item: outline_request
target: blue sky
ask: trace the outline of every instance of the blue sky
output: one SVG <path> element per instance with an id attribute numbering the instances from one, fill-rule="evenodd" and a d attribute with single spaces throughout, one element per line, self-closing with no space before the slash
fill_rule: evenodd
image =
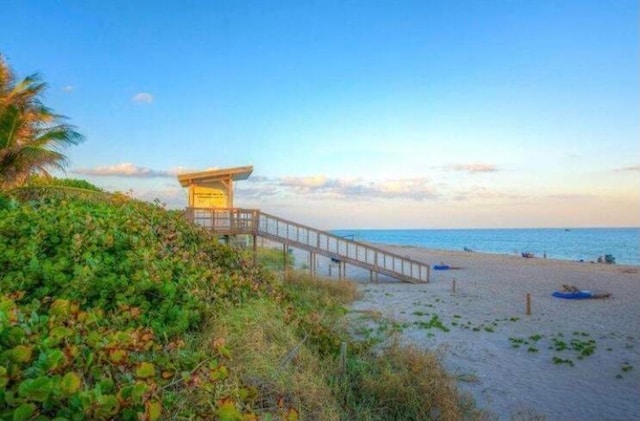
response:
<path id="1" fill-rule="evenodd" d="M 130 191 L 147 201 L 157 197 L 172 207 L 184 207 L 187 197 L 174 176 L 179 171 L 254 165 L 254 176 L 237 184 L 236 206 L 257 208 L 322 228 L 402 228 L 640 226 L 640 99 L 637 1 L 517 1 L 253 1 L 16 1 L 0 15 L 0 50 L 20 77 L 39 71 L 50 85 L 45 102 L 71 120 L 88 139 L 85 143 L 68 151 L 71 177 L 84 178 L 109 189 Z"/>

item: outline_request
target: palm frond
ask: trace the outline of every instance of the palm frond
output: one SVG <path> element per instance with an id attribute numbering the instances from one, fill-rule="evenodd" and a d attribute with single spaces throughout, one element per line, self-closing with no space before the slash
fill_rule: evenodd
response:
<path id="1" fill-rule="evenodd" d="M 47 86 L 38 73 L 30 75 L 21 80 L 16 80 L 15 75 L 0 54 L 0 187 L 4 189 L 21 184 L 29 175 L 34 173 L 45 174 L 52 168 L 64 170 L 69 161 L 61 151 L 72 145 L 76 145 L 84 141 L 84 137 L 72 125 L 65 123 L 66 117 L 58 114 L 42 103 L 41 98 Z"/>
<path id="2" fill-rule="evenodd" d="M 15 141 L 15 135 L 16 129 L 19 123 L 19 119 L 20 115 L 19 110 L 15 107 L 6 107 L 0 111 L 0 149 L 11 147 Z"/>
<path id="3" fill-rule="evenodd" d="M 46 128 L 41 130 L 37 137 L 31 143 L 32 146 L 45 147 L 58 150 L 63 149 L 69 146 L 78 144 L 84 141 L 84 136 L 74 130 L 76 128 L 70 125 L 63 124 Z"/>

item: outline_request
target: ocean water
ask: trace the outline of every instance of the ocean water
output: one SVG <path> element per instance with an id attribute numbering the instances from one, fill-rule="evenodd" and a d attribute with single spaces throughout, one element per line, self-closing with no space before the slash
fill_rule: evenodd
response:
<path id="1" fill-rule="evenodd" d="M 393 245 L 415 246 L 434 249 L 451 250 L 462 250 L 466 247 L 474 251 L 501 254 L 519 254 L 523 252 L 533 253 L 537 258 L 545 255 L 549 258 L 578 261 L 596 261 L 598 257 L 609 254 L 613 256 L 617 264 L 640 265 L 640 228 L 576 228 L 574 229 L 435 229 L 424 230 L 420 229 L 408 230 L 335 230 L 331 233 L 360 241 Z"/>

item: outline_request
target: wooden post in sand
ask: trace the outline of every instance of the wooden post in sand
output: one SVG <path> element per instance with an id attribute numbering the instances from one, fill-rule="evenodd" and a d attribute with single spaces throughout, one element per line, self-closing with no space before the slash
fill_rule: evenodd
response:
<path id="1" fill-rule="evenodd" d="M 287 271 L 287 259 L 288 247 L 287 243 L 283 243 L 283 273 L 286 277 Z"/>
<path id="2" fill-rule="evenodd" d="M 342 342 L 340 347 L 339 366 L 339 373 L 344 374 L 346 370 L 346 362 L 347 348 L 347 344 L 346 342 Z"/>
<path id="3" fill-rule="evenodd" d="M 315 270 L 314 272 L 315 266 L 315 254 L 312 252 L 310 252 L 309 255 L 309 267 L 310 277 L 315 277 Z"/>
<path id="4" fill-rule="evenodd" d="M 526 315 L 531 315 L 531 297 L 530 293 L 527 293 L 526 296 Z"/>
<path id="5" fill-rule="evenodd" d="M 455 293 L 456 291 L 456 282 L 455 278 L 453 278 L 452 283 L 452 293 Z"/>

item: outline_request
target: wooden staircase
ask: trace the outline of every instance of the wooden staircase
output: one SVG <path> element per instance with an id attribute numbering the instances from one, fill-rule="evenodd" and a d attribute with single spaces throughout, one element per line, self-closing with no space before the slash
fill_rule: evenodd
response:
<path id="1" fill-rule="evenodd" d="M 215 234 L 231 236 L 240 235 L 250 235 L 255 238 L 260 237 L 282 243 L 287 247 L 292 247 L 308 251 L 313 258 L 314 254 L 325 256 L 341 264 L 348 264 L 368 270 L 372 273 L 381 274 L 409 283 L 422 283 L 429 282 L 430 276 L 430 266 L 403 256 L 363 243 L 337 236 L 328 232 L 316 229 L 252 209 L 229 208 L 223 209 L 201 208 L 186 208 L 186 216 L 194 223 L 212 230 Z"/>

